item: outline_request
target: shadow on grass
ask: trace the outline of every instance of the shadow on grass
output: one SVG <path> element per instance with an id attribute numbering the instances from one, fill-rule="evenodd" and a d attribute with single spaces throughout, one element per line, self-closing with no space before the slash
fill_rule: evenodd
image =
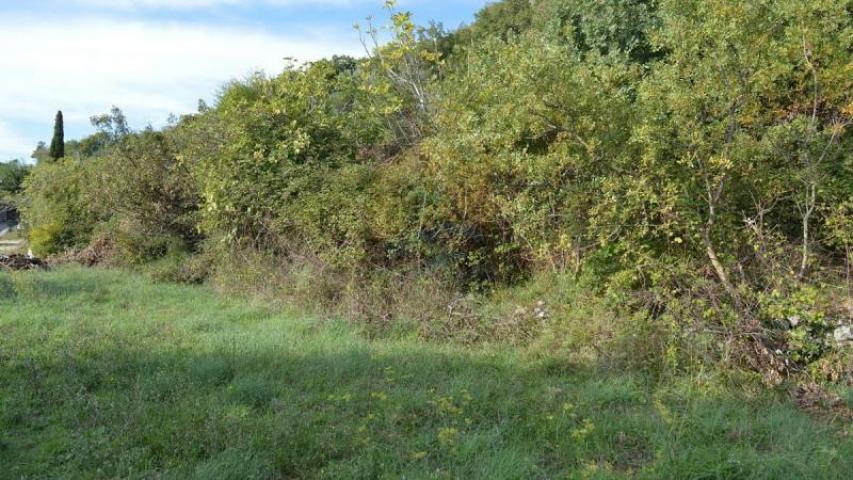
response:
<path id="1" fill-rule="evenodd" d="M 67 274 L 56 275 L 48 274 L 36 274 L 30 271 L 21 272 L 0 272 L 0 303 L 16 301 L 19 297 L 31 302 L 43 299 L 54 299 L 58 297 L 79 296 L 85 295 L 88 301 L 103 296 L 109 291 L 109 285 L 105 283 L 103 279 L 90 275 L 77 276 L 73 281 L 69 281 Z"/>

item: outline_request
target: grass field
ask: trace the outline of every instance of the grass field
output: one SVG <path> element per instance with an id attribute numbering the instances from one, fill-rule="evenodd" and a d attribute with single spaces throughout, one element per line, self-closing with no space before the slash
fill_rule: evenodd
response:
<path id="1" fill-rule="evenodd" d="M 797 410 L 784 394 L 729 386 L 696 377 L 654 382 L 633 374 L 598 371 L 541 355 L 498 347 L 467 348 L 424 344 L 413 339 L 368 340 L 347 324 L 271 312 L 236 301 L 221 300 L 206 288 L 152 284 L 143 276 L 123 272 L 70 270 L 42 273 L 0 274 L 0 478 L 102 478 L 293 479 L 297 478 L 514 479 L 544 478 L 791 479 L 849 478 L 853 468 L 853 440 L 840 429 Z"/>

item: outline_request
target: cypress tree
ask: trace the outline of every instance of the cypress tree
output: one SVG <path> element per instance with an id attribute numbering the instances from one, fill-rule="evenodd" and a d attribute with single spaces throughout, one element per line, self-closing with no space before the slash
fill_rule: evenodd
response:
<path id="1" fill-rule="evenodd" d="M 64 157 L 65 153 L 64 134 L 64 124 L 62 111 L 58 111 L 55 118 L 54 132 L 52 141 L 50 146 L 49 153 L 50 157 L 55 160 Z"/>

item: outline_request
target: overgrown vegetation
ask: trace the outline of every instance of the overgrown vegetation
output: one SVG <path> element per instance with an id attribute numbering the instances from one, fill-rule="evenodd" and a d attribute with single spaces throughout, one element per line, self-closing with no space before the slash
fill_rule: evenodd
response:
<path id="1" fill-rule="evenodd" d="M 791 375 L 851 381 L 850 324 L 853 314 L 850 269 L 853 240 L 853 149 L 849 127 L 853 113 L 851 61 L 851 2 L 833 0 L 674 1 L 510 0 L 488 6 L 471 26 L 454 32 L 416 27 L 410 15 L 392 9 L 388 30 L 370 25 L 362 30 L 369 53 L 364 59 L 337 57 L 227 84 L 217 101 L 159 131 L 130 131 L 120 111 L 96 119 L 97 135 L 69 145 L 64 159 L 39 164 L 27 181 L 23 212 L 33 250 L 43 255 L 97 247 L 97 258 L 148 269 L 161 279 L 210 282 L 233 291 L 312 305 L 364 320 L 374 332 L 409 329 L 429 338 L 530 343 L 570 349 L 594 361 L 614 362 L 661 374 L 725 366 L 750 369 L 774 384 Z"/>
<path id="2" fill-rule="evenodd" d="M 20 193 L 23 188 L 23 181 L 30 169 L 31 168 L 17 160 L 7 162 L 0 162 L 0 198 L 4 201 Z"/>
<path id="3" fill-rule="evenodd" d="M 531 349 L 425 344 L 412 337 L 369 341 L 351 324 L 312 320 L 220 298 L 204 287 L 155 284 L 141 275 L 107 270 L 64 270 L 42 273 L 0 274 L 0 478 L 273 479 L 468 478 L 472 479 L 635 478 L 842 479 L 853 469 L 853 443 L 849 423 L 828 424 L 798 410 L 783 394 L 724 381 L 713 372 L 659 382 L 637 373 L 597 370 Z M 853 403 L 850 389 L 838 391 Z"/>

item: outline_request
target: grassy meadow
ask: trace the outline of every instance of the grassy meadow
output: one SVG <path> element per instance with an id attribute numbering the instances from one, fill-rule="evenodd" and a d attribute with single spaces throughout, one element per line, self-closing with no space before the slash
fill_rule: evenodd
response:
<path id="1" fill-rule="evenodd" d="M 279 313 L 233 300 L 223 300 L 207 288 L 153 283 L 141 275 L 117 271 L 67 269 L 44 273 L 0 274 L 0 478 L 257 479 L 397 479 L 667 478 L 690 479 L 843 479 L 853 473 L 853 443 L 848 426 L 813 418 L 798 410 L 785 393 L 739 386 L 704 377 L 658 379 L 570 364 L 545 354 L 494 346 L 472 347 L 427 344 L 411 338 L 370 339 L 348 323 L 322 320 L 294 312 Z"/>

